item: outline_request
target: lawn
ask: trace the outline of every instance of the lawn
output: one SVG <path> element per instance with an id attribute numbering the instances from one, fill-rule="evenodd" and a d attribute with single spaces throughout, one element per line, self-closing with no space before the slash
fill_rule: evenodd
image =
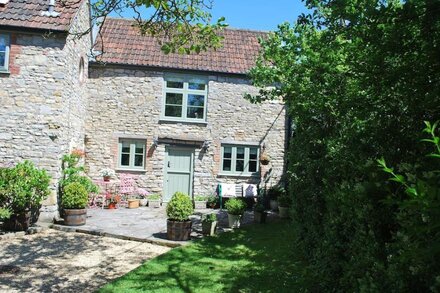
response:
<path id="1" fill-rule="evenodd" d="M 98 292 L 292 292 L 296 291 L 295 275 L 296 267 L 290 221 L 278 221 L 271 223 L 247 226 L 230 233 L 223 233 L 216 237 L 208 237 L 187 246 L 174 249 L 146 263 L 102 288 Z"/>

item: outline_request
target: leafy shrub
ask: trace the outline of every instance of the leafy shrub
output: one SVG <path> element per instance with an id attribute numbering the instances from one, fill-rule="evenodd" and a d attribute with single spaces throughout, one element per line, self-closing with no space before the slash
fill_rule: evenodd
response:
<path id="1" fill-rule="evenodd" d="M 88 198 L 88 193 L 86 189 L 81 183 L 77 182 L 72 182 L 65 186 L 63 190 L 63 194 L 62 196 L 61 203 L 64 209 L 82 209 L 86 207 L 87 206 Z"/>
<path id="2" fill-rule="evenodd" d="M 286 194 L 284 194 L 278 197 L 278 203 L 280 207 L 290 207 L 292 202 L 292 200 L 290 196 Z"/>
<path id="3" fill-rule="evenodd" d="M 240 199 L 234 198 L 230 198 L 225 204 L 225 206 L 229 214 L 236 215 L 242 215 L 244 212 L 246 208 L 246 204 Z"/>
<path id="4" fill-rule="evenodd" d="M 172 197 L 166 208 L 167 216 L 170 220 L 177 221 L 185 221 L 189 220 L 189 216 L 193 213 L 194 210 L 192 201 L 188 195 L 180 192 L 176 192 Z"/>
<path id="5" fill-rule="evenodd" d="M 202 215 L 202 222 L 213 222 L 217 221 L 217 217 L 216 214 L 212 213 L 208 214 L 206 214 Z"/>
<path id="6" fill-rule="evenodd" d="M 215 208 L 215 207 L 218 203 L 219 199 L 218 197 L 214 195 L 210 195 L 207 200 L 207 203 L 208 207 Z"/>
<path id="7" fill-rule="evenodd" d="M 262 213 L 263 211 L 264 213 L 266 209 L 265 208 L 264 204 L 261 202 L 257 202 L 254 207 L 254 211 Z"/>
<path id="8" fill-rule="evenodd" d="M 207 201 L 208 197 L 208 196 L 201 195 L 197 195 L 195 196 L 194 197 L 194 201 Z"/>
<path id="9" fill-rule="evenodd" d="M 49 185 L 50 177 L 45 170 L 36 168 L 32 162 L 28 161 L 24 161 L 11 168 L 0 168 L 0 207 L 2 210 L 2 218 L 9 218 L 11 214 L 17 214 L 32 210 L 39 209 L 42 201 L 50 194 Z"/>
<path id="10" fill-rule="evenodd" d="M 60 182 L 60 189 L 63 194 L 63 188 L 71 183 L 76 182 L 84 186 L 88 193 L 99 193 L 99 187 L 93 183 L 91 179 L 87 177 L 84 173 L 84 167 L 81 165 L 79 165 L 81 158 L 84 154 L 83 152 L 77 150 L 73 150 L 70 154 L 64 155 L 62 159 L 62 168 L 63 176 Z"/>
<path id="11" fill-rule="evenodd" d="M 149 196 L 148 194 L 148 199 L 151 200 L 159 200 L 161 199 L 161 195 L 159 194 L 150 194 Z"/>
<path id="12" fill-rule="evenodd" d="M 275 200 L 280 196 L 281 196 L 285 194 L 285 189 L 282 187 L 278 185 L 277 185 L 270 187 L 267 191 L 267 195 L 271 200 Z"/>

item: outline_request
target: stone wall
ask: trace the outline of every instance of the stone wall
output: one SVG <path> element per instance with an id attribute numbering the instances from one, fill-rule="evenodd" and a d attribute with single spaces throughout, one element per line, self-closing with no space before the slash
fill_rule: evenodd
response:
<path id="1" fill-rule="evenodd" d="M 69 151 L 73 147 L 83 147 L 86 104 L 84 91 L 86 87 L 85 83 L 79 83 L 79 76 L 78 69 L 80 56 L 84 58 L 86 69 L 88 65 L 87 53 L 91 45 L 90 34 L 77 39 L 72 35 L 53 33 L 33 33 L 21 31 L 10 32 L 11 37 L 10 74 L 0 74 L 0 121 L 0 165 L 14 164 L 26 159 L 32 161 L 39 167 L 47 169 L 52 177 L 51 188 L 53 192 L 44 203 L 42 218 L 46 216 L 44 212 L 48 212 L 47 216 L 50 220 L 57 211 L 57 184 L 61 174 L 61 156 Z M 72 22 L 72 32 L 87 28 L 89 24 L 89 5 L 85 2 Z"/>
<path id="2" fill-rule="evenodd" d="M 152 145 L 154 138 L 167 137 L 181 139 L 211 140 L 211 146 L 204 152 L 198 145 L 195 149 L 193 194 L 213 194 L 219 182 L 232 183 L 260 183 L 263 179 L 269 186 L 279 182 L 284 170 L 285 130 L 286 122 L 284 104 L 278 101 L 268 102 L 255 106 L 243 98 L 243 93 L 256 93 L 257 89 L 250 85 L 248 80 L 237 77 L 214 75 L 204 75 L 208 80 L 208 106 L 207 123 L 182 123 L 160 121 L 161 106 L 163 101 L 163 72 L 137 69 L 129 69 L 93 65 L 90 70 L 88 83 L 89 103 L 86 128 L 86 164 L 89 174 L 95 178 L 99 178 L 99 170 L 103 168 L 117 169 L 118 155 L 118 142 L 120 138 L 133 138 L 146 139 L 147 156 L 145 171 L 131 172 L 137 177 L 138 185 L 145 188 L 150 192 L 161 193 L 163 189 L 165 146 L 162 142 L 155 149 Z M 220 176 L 221 141 L 250 142 L 258 142 L 265 147 L 266 152 L 272 159 L 268 166 L 262 166 L 261 177 Z M 127 172 L 120 169 L 119 173 Z"/>

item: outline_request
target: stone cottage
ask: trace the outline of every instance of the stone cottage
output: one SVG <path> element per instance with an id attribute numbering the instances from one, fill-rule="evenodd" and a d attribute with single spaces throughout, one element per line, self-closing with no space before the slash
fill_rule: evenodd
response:
<path id="1" fill-rule="evenodd" d="M 6 164 L 29 159 L 50 172 L 53 178 L 53 195 L 44 203 L 43 212 L 50 221 L 57 210 L 57 185 L 61 172 L 61 157 L 76 147 L 86 151 L 85 166 L 90 177 L 100 179 L 99 171 L 104 168 L 114 169 L 118 175 L 129 173 L 136 177 L 137 185 L 153 193 L 160 193 L 166 202 L 175 191 L 182 191 L 194 195 L 206 195 L 215 193 L 219 183 L 245 183 L 273 185 L 280 181 L 284 168 L 284 154 L 286 139 L 286 120 L 284 104 L 278 100 L 255 105 L 242 98 L 245 93 L 257 93 L 258 89 L 252 86 L 246 74 L 254 64 L 259 48 L 258 39 L 266 33 L 228 28 L 221 33 L 225 36 L 223 47 L 196 55 L 163 54 L 155 38 L 141 35 L 130 19 L 107 19 L 100 31 L 101 36 L 96 44 L 91 33 L 79 34 L 90 28 L 90 6 L 87 0 L 56 1 L 54 6 L 49 5 L 50 1 L 2 0 L 0 6 L 0 153 L 0 164 Z M 271 158 L 269 165 L 261 165 L 259 158 L 263 152 Z"/>

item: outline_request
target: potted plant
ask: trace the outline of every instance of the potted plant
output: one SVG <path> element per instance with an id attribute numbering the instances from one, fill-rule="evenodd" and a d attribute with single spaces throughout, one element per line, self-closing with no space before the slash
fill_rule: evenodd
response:
<path id="1" fill-rule="evenodd" d="M 107 182 L 110 181 L 111 177 L 114 177 L 115 175 L 115 173 L 113 169 L 107 168 L 103 168 L 105 169 L 100 170 L 100 174 L 103 178 L 103 180 Z"/>
<path id="2" fill-rule="evenodd" d="M 267 213 L 264 206 L 262 202 L 258 201 L 257 202 L 254 207 L 254 222 L 259 223 L 265 223 L 266 221 Z"/>
<path id="3" fill-rule="evenodd" d="M 278 200 L 277 202 L 278 197 L 286 193 L 283 187 L 276 185 L 271 187 L 270 187 L 267 192 L 267 196 L 269 197 L 270 201 L 270 206 L 271 210 L 275 211 L 278 210 Z"/>
<path id="4" fill-rule="evenodd" d="M 140 206 L 147 206 L 148 202 L 148 198 L 149 192 L 147 190 L 140 188 L 138 188 L 138 192 L 139 202 Z"/>
<path id="5" fill-rule="evenodd" d="M 280 218 L 288 218 L 291 204 L 291 197 L 288 195 L 287 194 L 283 194 L 278 198 L 279 210 L 279 214 Z"/>
<path id="6" fill-rule="evenodd" d="M 106 196 L 107 206 L 108 209 L 115 209 L 117 208 L 117 204 L 121 201 L 121 196 L 116 194 L 110 193 L 112 192 L 107 192 Z"/>
<path id="7" fill-rule="evenodd" d="M 215 235 L 216 228 L 217 224 L 217 218 L 216 214 L 212 213 L 208 214 L 202 215 L 202 220 L 201 218 L 202 226 L 202 233 L 206 235 L 212 236 Z"/>
<path id="8" fill-rule="evenodd" d="M 189 195 L 180 192 L 176 192 L 168 203 L 166 208 L 167 218 L 168 216 L 167 225 L 167 236 L 169 240 L 180 241 L 189 240 L 190 236 L 192 223 L 189 217 L 194 211 L 193 204 L 189 196 Z"/>
<path id="9" fill-rule="evenodd" d="M 128 208 L 131 209 L 139 208 L 140 204 L 140 199 L 136 198 L 136 196 L 134 196 L 132 197 L 127 200 L 128 202 Z"/>
<path id="10" fill-rule="evenodd" d="M 241 200 L 236 198 L 230 198 L 225 204 L 228 214 L 228 219 L 229 227 L 234 228 L 239 228 L 241 223 L 242 215 L 243 215 L 246 208 L 246 204 Z"/>
<path id="11" fill-rule="evenodd" d="M 78 182 L 73 182 L 68 184 L 64 187 L 61 200 L 61 204 L 64 210 L 64 224 L 68 226 L 77 226 L 84 225 L 86 222 L 87 212 L 86 208 L 88 201 L 88 193 L 86 189 L 83 185 Z"/>
<path id="12" fill-rule="evenodd" d="M 208 197 L 206 196 L 200 195 L 196 195 L 198 196 L 194 196 L 194 208 L 197 209 L 205 209 L 207 205 L 207 201 Z"/>
<path id="13" fill-rule="evenodd" d="M 263 165 L 268 165 L 270 162 L 270 158 L 266 153 L 262 153 L 260 156 L 260 163 Z"/>
<path id="14" fill-rule="evenodd" d="M 36 168 L 29 160 L 18 164 L 14 167 L 0 168 L 0 203 L 1 217 L 3 220 L 3 227 L 5 230 L 20 231 L 26 230 L 34 223 L 38 220 L 39 212 L 42 202 L 50 193 L 49 185 L 50 177 L 45 170 Z"/>
<path id="15" fill-rule="evenodd" d="M 207 206 L 213 209 L 215 209 L 218 203 L 218 197 L 215 195 L 210 195 L 207 200 Z"/>
<path id="16" fill-rule="evenodd" d="M 159 194 L 152 194 L 148 196 L 148 206 L 151 208 L 159 208 L 161 204 L 161 195 Z"/>

